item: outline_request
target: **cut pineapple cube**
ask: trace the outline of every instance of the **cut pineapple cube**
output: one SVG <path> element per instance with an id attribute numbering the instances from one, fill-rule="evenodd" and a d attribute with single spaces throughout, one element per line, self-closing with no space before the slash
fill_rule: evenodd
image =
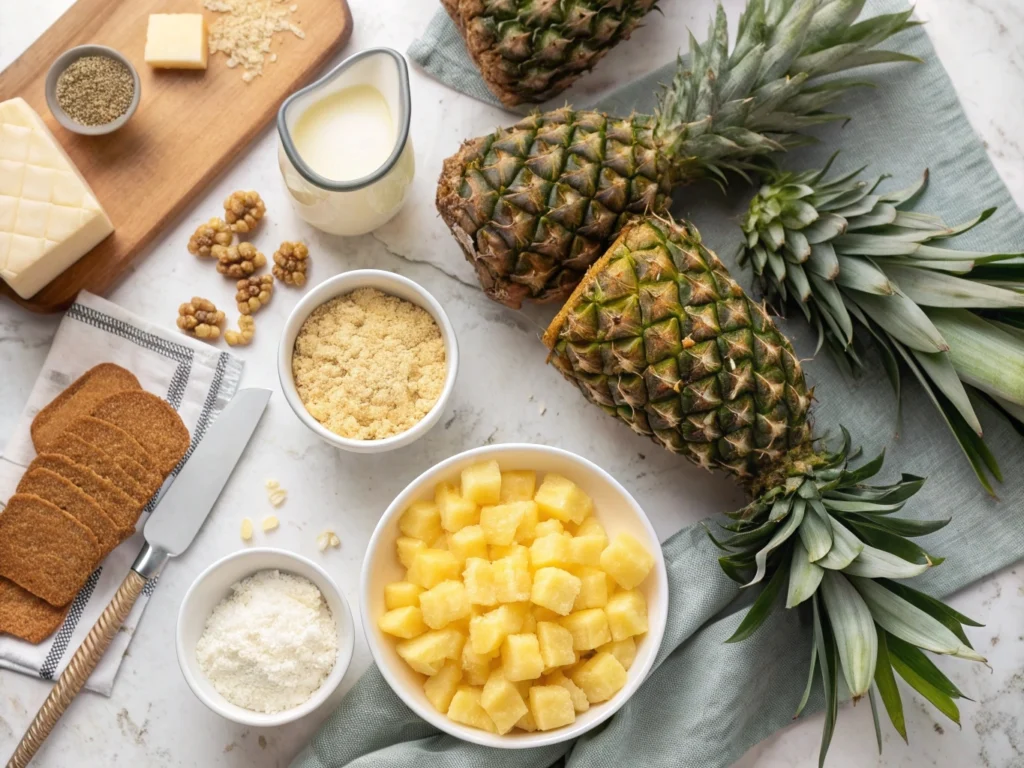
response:
<path id="1" fill-rule="evenodd" d="M 537 523 L 534 530 L 535 538 L 546 536 L 550 534 L 556 533 L 560 534 L 565 532 L 565 528 L 559 520 L 549 519 Z"/>
<path id="2" fill-rule="evenodd" d="M 532 583 L 530 571 L 522 565 L 520 558 L 513 555 L 494 561 L 491 565 L 492 570 L 495 596 L 498 603 L 525 602 L 530 600 Z"/>
<path id="3" fill-rule="evenodd" d="M 533 603 L 549 609 L 563 616 L 569 614 L 581 589 L 581 580 L 567 571 L 554 567 L 544 567 L 537 570 L 534 575 L 530 599 Z"/>
<path id="4" fill-rule="evenodd" d="M 481 705 L 490 717 L 500 735 L 511 730 L 520 719 L 529 711 L 517 686 L 505 678 L 502 669 L 495 669 L 490 675 L 482 690 Z"/>
<path id="5" fill-rule="evenodd" d="M 447 716 L 454 721 L 473 727 L 493 733 L 497 732 L 493 722 L 481 704 L 482 689 L 465 685 L 460 685 L 455 692 L 447 712 Z"/>
<path id="6" fill-rule="evenodd" d="M 540 730 L 545 731 L 571 724 L 575 721 L 575 712 L 569 691 L 561 686 L 536 685 L 530 688 L 529 701 L 529 708 L 536 726 Z"/>
<path id="7" fill-rule="evenodd" d="M 403 535 L 421 540 L 428 543 L 434 542 L 442 533 L 440 511 L 434 502 L 420 501 L 412 504 L 402 515 L 399 521 L 399 528 Z"/>
<path id="8" fill-rule="evenodd" d="M 439 671 L 424 682 L 424 691 L 428 700 L 437 710 L 443 714 L 447 712 L 463 675 L 462 669 L 455 661 L 447 660 Z"/>
<path id="9" fill-rule="evenodd" d="M 516 724 L 516 727 L 527 732 L 533 732 L 537 730 L 537 726 L 535 721 L 531 712 L 528 711 Z M 528 693 L 524 700 L 529 701 Z"/>
<path id="10" fill-rule="evenodd" d="M 528 610 L 524 618 L 520 631 L 524 633 L 536 633 L 537 620 L 531 611 Z"/>
<path id="11" fill-rule="evenodd" d="M 460 581 L 448 580 L 440 583 L 420 595 L 420 606 L 424 623 L 432 629 L 439 629 L 452 622 L 470 616 L 470 605 L 465 586 Z"/>
<path id="12" fill-rule="evenodd" d="M 500 500 L 500 490 L 502 479 L 497 460 L 493 460 L 472 465 L 461 472 L 461 496 L 479 505 L 491 505 L 498 504 Z"/>
<path id="13" fill-rule="evenodd" d="M 536 527 L 539 523 L 539 514 L 537 504 L 529 500 L 525 500 L 524 515 L 515 532 L 515 541 L 521 544 L 531 544 L 536 535 Z"/>
<path id="14" fill-rule="evenodd" d="M 530 546 L 530 552 L 531 568 L 538 569 L 545 567 L 568 567 L 568 547 L 569 537 L 562 533 L 552 533 L 542 536 L 538 536 Z"/>
<path id="15" fill-rule="evenodd" d="M 644 580 L 654 564 L 654 558 L 635 537 L 627 533 L 619 533 L 602 553 L 600 561 L 601 568 L 613 577 L 618 584 L 624 589 L 631 589 L 638 585 Z"/>
<path id="16" fill-rule="evenodd" d="M 458 579 L 461 569 L 461 562 L 449 551 L 433 549 L 425 549 L 417 553 L 408 569 L 407 580 L 428 589 L 432 588 L 443 581 Z"/>
<path id="17" fill-rule="evenodd" d="M 516 543 L 507 546 L 493 545 L 489 547 L 488 552 L 490 561 L 495 561 L 506 558 L 512 558 L 518 567 L 529 569 L 530 560 L 529 553 L 529 547 Z"/>
<path id="18" fill-rule="evenodd" d="M 546 475 L 534 498 L 538 505 L 541 514 L 565 522 L 581 523 L 591 512 L 593 508 L 592 500 L 572 481 L 560 475 L 551 473 Z"/>
<path id="19" fill-rule="evenodd" d="M 465 674 L 465 681 L 471 685 L 483 685 L 487 680 L 491 670 L 491 662 L 498 654 L 497 649 L 489 654 L 478 654 L 473 650 L 471 641 L 464 644 L 461 659 L 461 667 Z"/>
<path id="20" fill-rule="evenodd" d="M 466 640 L 466 636 L 451 627 L 439 630 L 432 630 L 411 639 L 396 643 L 396 651 L 414 670 L 429 675 L 437 674 L 445 659 L 459 659 Z"/>
<path id="21" fill-rule="evenodd" d="M 427 544 L 421 540 L 405 536 L 397 538 L 396 545 L 398 558 L 403 567 L 410 568 L 417 554 L 428 549 Z"/>
<path id="22" fill-rule="evenodd" d="M 387 610 L 409 606 L 419 606 L 419 595 L 425 590 L 421 587 L 408 581 L 400 581 L 391 583 L 386 585 L 384 593 L 385 599 L 385 606 Z"/>
<path id="23" fill-rule="evenodd" d="M 473 617 L 470 622 L 470 639 L 474 652 L 478 654 L 488 654 L 499 648 L 508 635 L 519 632 L 526 614 L 513 606 L 503 605 L 483 615 Z"/>
<path id="24" fill-rule="evenodd" d="M 555 671 L 544 678 L 543 683 L 546 685 L 558 685 L 566 689 L 570 694 L 574 709 L 578 713 L 586 712 L 590 707 L 590 703 L 584 691 L 580 688 L 560 671 Z"/>
<path id="25" fill-rule="evenodd" d="M 540 653 L 538 638 L 535 634 L 528 633 L 508 634 L 503 643 L 501 649 L 502 668 L 506 679 L 511 682 L 525 680 L 532 680 L 540 677 L 544 668 L 544 663 Z"/>
<path id="26" fill-rule="evenodd" d="M 589 516 L 577 527 L 576 536 L 599 536 L 604 538 L 606 545 L 608 538 L 605 529 L 595 516 Z"/>
<path id="27" fill-rule="evenodd" d="M 599 536 L 577 536 L 568 541 L 568 556 L 570 563 L 581 566 L 596 567 L 600 565 L 600 557 L 607 544 L 606 538 Z"/>
<path id="28" fill-rule="evenodd" d="M 435 502 L 439 508 L 442 527 L 449 532 L 455 532 L 467 526 L 478 524 L 479 520 L 479 511 L 477 505 L 471 500 L 463 498 L 459 493 L 455 486 L 449 483 L 441 483 L 435 489 Z"/>
<path id="29" fill-rule="evenodd" d="M 489 561 L 481 558 L 471 557 L 466 560 L 465 567 L 463 571 L 463 578 L 468 598 L 471 604 L 490 606 L 497 604 L 493 566 Z"/>
<path id="30" fill-rule="evenodd" d="M 512 470 L 501 473 L 500 503 L 516 501 L 529 501 L 533 499 L 536 486 L 536 472 L 529 470 Z"/>
<path id="31" fill-rule="evenodd" d="M 513 502 L 506 504 L 483 507 L 480 514 L 480 523 L 489 544 L 506 546 L 514 543 L 516 530 L 523 519 L 527 509 L 531 506 L 535 506 L 533 502 Z"/>
<path id="32" fill-rule="evenodd" d="M 617 593 L 610 598 L 604 608 L 608 621 L 613 641 L 620 641 L 633 636 L 645 633 L 648 629 L 647 608 L 645 599 L 641 593 L 635 590 Z"/>
<path id="33" fill-rule="evenodd" d="M 463 563 L 469 558 L 487 558 L 488 554 L 487 544 L 482 528 L 478 525 L 471 525 L 462 528 L 456 532 L 448 534 L 448 549 Z"/>
<path id="34" fill-rule="evenodd" d="M 627 673 L 621 663 L 611 653 L 599 652 L 580 666 L 572 676 L 573 682 L 583 690 L 591 704 L 608 700 L 624 686 L 627 680 Z"/>
<path id="35" fill-rule="evenodd" d="M 577 651 L 585 651 L 594 649 L 612 640 L 607 616 L 602 609 L 596 608 L 575 612 L 561 619 L 559 623 L 564 627 L 569 630 L 573 637 L 573 648 Z"/>
<path id="36" fill-rule="evenodd" d="M 613 641 L 597 648 L 599 652 L 606 652 L 616 657 L 627 671 L 635 660 L 637 649 L 635 640 L 632 636 L 620 641 Z"/>
<path id="37" fill-rule="evenodd" d="M 381 630 L 389 634 L 406 639 L 413 638 L 428 630 L 420 608 L 415 606 L 406 606 L 387 611 L 378 620 L 378 625 Z"/>
<path id="38" fill-rule="evenodd" d="M 608 601 L 608 579 L 605 573 L 597 568 L 581 567 L 575 572 L 581 582 L 581 589 L 572 608 L 573 611 L 579 611 L 590 608 L 603 608 Z"/>
<path id="39" fill-rule="evenodd" d="M 576 660 L 573 636 L 569 630 L 557 623 L 546 621 L 538 621 L 536 625 L 536 633 L 538 637 L 539 646 L 545 669 L 549 669 L 566 665 L 573 664 Z"/>
<path id="40" fill-rule="evenodd" d="M 561 617 L 560 615 L 545 607 L 533 604 L 531 611 L 538 622 L 542 621 L 557 622 Z"/>

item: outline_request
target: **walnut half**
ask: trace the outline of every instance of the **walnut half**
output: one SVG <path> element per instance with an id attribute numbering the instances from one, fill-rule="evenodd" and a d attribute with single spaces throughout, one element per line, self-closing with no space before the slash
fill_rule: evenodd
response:
<path id="1" fill-rule="evenodd" d="M 223 312 L 218 310 L 212 302 L 201 297 L 192 297 L 191 301 L 180 305 L 178 310 L 177 325 L 180 329 L 200 339 L 215 340 L 220 336 L 221 331 L 220 326 L 225 322 L 225 316 Z"/>
<path id="2" fill-rule="evenodd" d="M 213 256 L 212 251 L 213 246 L 229 246 L 233 239 L 233 234 L 227 224 L 218 217 L 214 217 L 199 225 L 189 240 L 187 248 L 190 253 L 199 257 L 209 258 Z"/>
<path id="3" fill-rule="evenodd" d="M 249 233 L 254 230 L 265 214 L 266 210 L 265 204 L 258 193 L 254 190 L 233 192 L 224 202 L 225 220 L 233 232 L 241 234 Z"/>
<path id="4" fill-rule="evenodd" d="M 288 285 L 301 286 L 306 282 L 306 275 L 309 263 L 309 254 L 307 246 L 301 242 L 295 242 L 285 241 L 273 255 L 274 266 L 272 270 L 274 277 Z"/>
<path id="5" fill-rule="evenodd" d="M 255 327 L 254 317 L 244 314 L 240 316 L 238 321 L 239 329 L 237 330 L 230 329 L 225 332 L 225 339 L 229 346 L 248 346 L 254 337 Z"/>
<path id="6" fill-rule="evenodd" d="M 266 256 L 250 243 L 243 242 L 236 245 L 224 247 L 219 245 L 213 246 L 212 253 L 218 260 L 217 268 L 218 272 L 232 278 L 241 279 L 253 274 L 255 270 L 266 265 Z"/>
<path id="7" fill-rule="evenodd" d="M 274 277 L 270 274 L 264 274 L 258 276 L 254 275 L 238 281 L 237 286 L 236 299 L 238 311 L 244 315 L 253 314 L 270 301 L 273 293 L 273 287 Z"/>

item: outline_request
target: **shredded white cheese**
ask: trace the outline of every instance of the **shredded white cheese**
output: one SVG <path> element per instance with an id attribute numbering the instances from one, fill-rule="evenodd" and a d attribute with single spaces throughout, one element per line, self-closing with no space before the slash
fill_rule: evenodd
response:
<path id="1" fill-rule="evenodd" d="M 323 596 L 315 585 L 306 578 L 265 569 L 232 585 L 232 594 L 219 603 L 210 616 L 196 648 L 200 668 L 220 694 L 234 704 L 251 710 L 271 714 L 295 707 L 309 699 L 329 675 L 336 661 L 339 643 L 336 624 Z"/>

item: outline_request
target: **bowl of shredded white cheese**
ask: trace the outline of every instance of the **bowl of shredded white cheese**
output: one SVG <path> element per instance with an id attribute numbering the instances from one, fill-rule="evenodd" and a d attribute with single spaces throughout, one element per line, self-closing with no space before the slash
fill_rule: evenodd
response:
<path id="1" fill-rule="evenodd" d="M 234 553 L 216 562 L 197 577 L 185 596 L 179 610 L 176 635 L 177 661 L 190 688 L 209 709 L 232 721 L 253 726 L 275 726 L 294 721 L 315 710 L 339 686 L 351 659 L 354 642 L 352 617 L 346 600 L 326 571 L 308 559 L 281 549 L 257 548 Z"/>

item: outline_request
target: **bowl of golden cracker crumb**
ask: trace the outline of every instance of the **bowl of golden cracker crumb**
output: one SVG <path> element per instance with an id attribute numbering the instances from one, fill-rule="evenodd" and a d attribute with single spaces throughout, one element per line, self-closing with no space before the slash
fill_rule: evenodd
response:
<path id="1" fill-rule="evenodd" d="M 278 357 L 279 378 L 286 400 L 299 419 L 323 441 L 351 452 L 374 453 L 400 448 L 419 438 L 439 421 L 454 388 L 458 363 L 458 347 L 453 327 L 438 301 L 420 285 L 402 276 L 382 270 L 355 270 L 334 276 L 315 287 L 297 304 L 285 324 Z"/>

